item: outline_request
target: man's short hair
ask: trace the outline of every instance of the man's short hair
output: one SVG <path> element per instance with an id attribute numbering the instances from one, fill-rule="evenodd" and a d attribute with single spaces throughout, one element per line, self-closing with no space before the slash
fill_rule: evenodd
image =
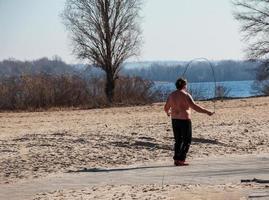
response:
<path id="1" fill-rule="evenodd" d="M 183 78 L 178 78 L 175 84 L 177 89 L 180 90 L 186 85 L 187 85 L 187 80 Z"/>

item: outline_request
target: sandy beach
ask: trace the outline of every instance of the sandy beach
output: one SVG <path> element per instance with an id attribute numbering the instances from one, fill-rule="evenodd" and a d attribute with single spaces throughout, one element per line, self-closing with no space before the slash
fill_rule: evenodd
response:
<path id="1" fill-rule="evenodd" d="M 43 112 L 0 112 L 0 184 L 9 184 L 35 178 L 45 177 L 52 174 L 92 167 L 115 167 L 133 165 L 151 161 L 172 160 L 173 150 L 173 134 L 171 128 L 171 121 L 163 111 L 163 103 L 157 103 L 149 106 L 127 107 L 86 110 L 55 110 Z M 193 141 L 188 156 L 189 161 L 195 158 L 249 154 L 269 153 L 269 97 L 252 98 L 228 100 L 215 102 L 216 114 L 211 117 L 193 112 Z M 143 199 L 140 194 L 145 188 L 151 190 L 152 199 L 165 199 L 175 190 L 182 190 L 183 186 L 169 186 L 165 189 L 150 185 L 148 186 L 108 186 L 96 189 L 90 188 L 84 190 L 71 192 L 78 198 L 67 197 L 61 199 L 79 199 L 85 192 L 85 199 L 94 199 L 94 195 L 101 195 L 100 199 L 108 198 L 100 194 L 110 191 L 115 194 L 119 191 L 125 191 L 129 194 L 135 194 L 134 198 Z M 59 199 L 59 191 L 52 191 L 52 194 L 37 195 L 36 199 Z M 206 108 L 213 109 L 213 102 L 197 102 Z M 60 196 L 65 197 L 71 191 L 61 191 Z M 86 195 L 90 191 L 92 196 Z"/>
<path id="2" fill-rule="evenodd" d="M 121 186 L 108 185 L 100 187 L 89 187 L 84 189 L 78 190 L 61 190 L 55 191 L 51 193 L 47 193 L 39 194 L 35 196 L 34 200 L 47 200 L 51 199 L 55 200 L 68 199 L 76 200 L 87 199 L 116 199 L 129 200 L 136 199 L 147 200 L 151 199 L 164 200 L 189 200 L 191 199 L 198 200 L 246 200 L 249 198 L 244 197 L 248 190 L 261 189 L 262 187 L 258 185 L 244 184 L 246 185 L 235 185 L 227 184 L 225 185 L 210 186 L 196 185 L 166 185 L 162 186 L 156 185 L 119 185 Z M 261 200 L 267 199 L 266 197 Z"/>

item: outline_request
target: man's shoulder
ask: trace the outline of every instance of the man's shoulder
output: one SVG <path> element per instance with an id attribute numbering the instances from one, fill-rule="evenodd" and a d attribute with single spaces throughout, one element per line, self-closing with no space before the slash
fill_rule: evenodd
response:
<path id="1" fill-rule="evenodd" d="M 187 92 L 182 90 L 176 90 L 172 92 L 171 92 L 169 96 L 170 98 L 174 98 L 174 97 L 176 98 L 181 97 L 185 97 L 183 96 L 187 97 L 191 95 Z"/>
<path id="2" fill-rule="evenodd" d="M 177 96 L 180 92 L 179 90 L 176 90 L 172 92 L 168 95 L 171 97 Z"/>
<path id="3" fill-rule="evenodd" d="M 172 95 L 174 95 L 179 91 L 177 90 L 173 91 L 169 94 Z"/>
<path id="4" fill-rule="evenodd" d="M 177 90 L 173 92 L 170 94 L 175 94 L 178 95 L 176 94 L 186 95 L 190 95 L 187 91 L 181 90 Z"/>
<path id="5" fill-rule="evenodd" d="M 185 91 L 186 92 L 184 92 L 186 96 L 191 96 L 191 94 Z"/>

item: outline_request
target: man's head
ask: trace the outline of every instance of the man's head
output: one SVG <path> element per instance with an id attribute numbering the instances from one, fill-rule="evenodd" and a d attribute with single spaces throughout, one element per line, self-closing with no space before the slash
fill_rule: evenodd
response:
<path id="1" fill-rule="evenodd" d="M 187 84 L 187 80 L 182 78 L 181 78 L 177 79 L 177 80 L 175 84 L 177 89 L 180 90 L 184 88 Z"/>

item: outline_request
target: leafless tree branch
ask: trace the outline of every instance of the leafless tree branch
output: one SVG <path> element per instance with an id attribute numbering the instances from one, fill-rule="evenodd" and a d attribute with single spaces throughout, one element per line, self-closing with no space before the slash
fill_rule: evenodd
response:
<path id="1" fill-rule="evenodd" d="M 268 82 L 269 76 L 269 32 L 269 0 L 234 0 L 233 3 L 237 9 L 234 13 L 235 19 L 241 23 L 241 30 L 244 34 L 244 38 L 246 42 L 248 42 L 247 54 L 248 58 L 253 59 L 261 59 L 263 62 L 258 68 L 256 72 L 256 80 L 259 85 L 258 89 L 262 94 L 269 95 L 269 80 Z"/>
<path id="2" fill-rule="evenodd" d="M 268 57 L 269 41 L 269 0 L 234 0 L 233 2 L 234 6 L 238 9 L 234 11 L 234 15 L 235 19 L 241 23 L 241 31 L 243 34 L 243 38 L 247 43 L 248 41 L 247 56 L 252 59 L 260 58 L 264 58 Z"/>
<path id="3" fill-rule="evenodd" d="M 122 63 L 127 59 L 139 53 L 139 48 L 141 44 L 141 33 L 139 23 L 142 0 L 67 0 L 64 11 L 62 14 L 63 21 L 70 33 L 73 44 L 73 52 L 78 58 L 87 59 L 89 62 L 102 69 L 106 72 L 107 76 L 106 92 L 109 102 L 112 102 L 115 85 L 115 81 L 121 68 Z"/>

